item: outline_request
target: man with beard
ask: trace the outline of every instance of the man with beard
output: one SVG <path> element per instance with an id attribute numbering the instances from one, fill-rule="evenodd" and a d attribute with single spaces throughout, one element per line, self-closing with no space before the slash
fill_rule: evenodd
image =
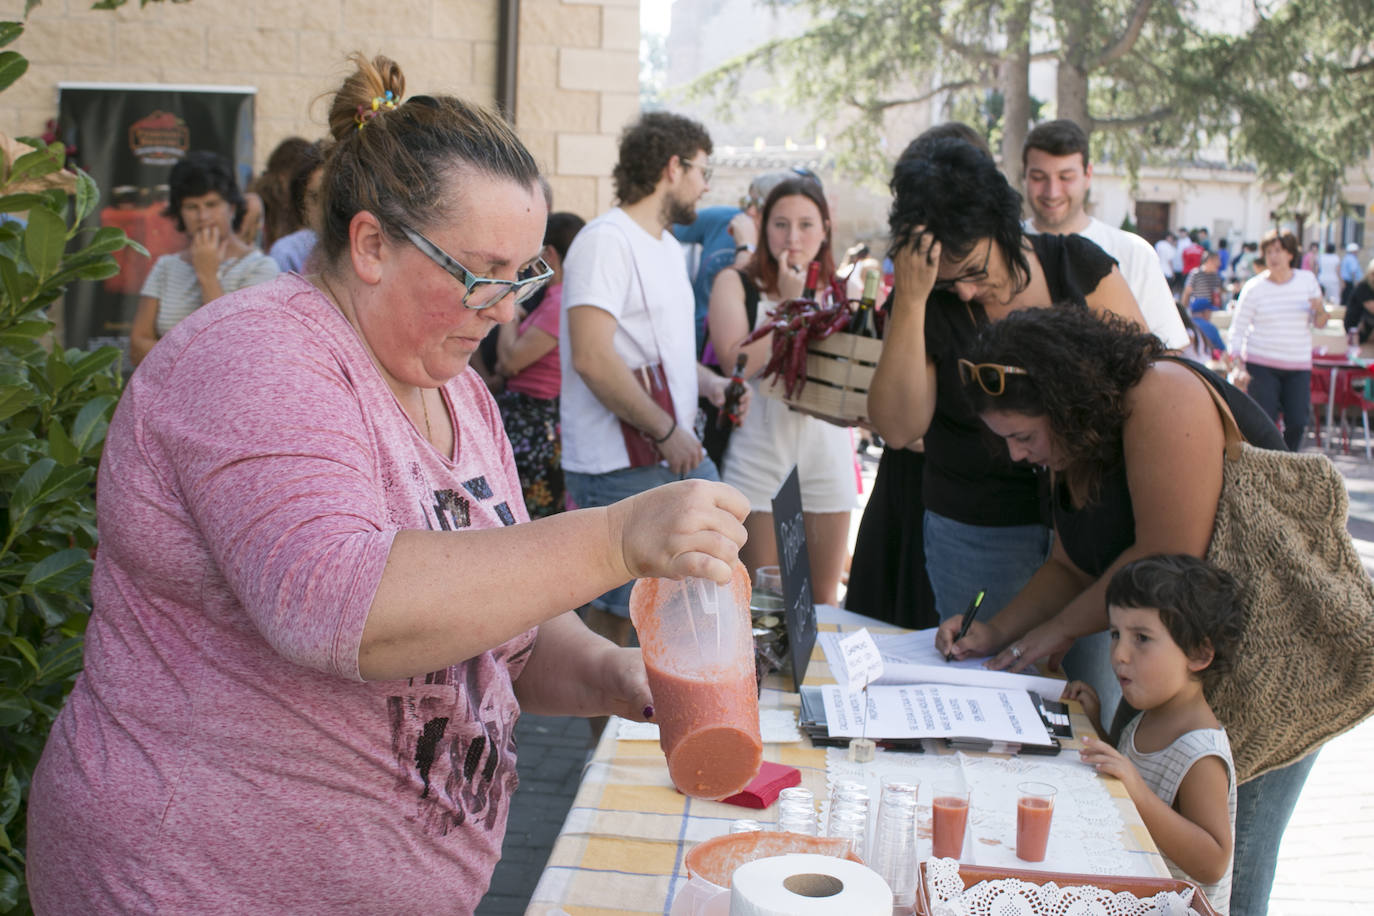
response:
<path id="1" fill-rule="evenodd" d="M 699 122 L 665 112 L 651 112 L 624 130 L 613 176 L 618 205 L 588 224 L 573 241 L 565 260 L 560 341 L 562 461 L 568 492 L 578 507 L 603 506 L 679 478 L 718 479 L 718 472 L 694 431 L 699 395 L 722 405 L 729 380 L 705 369 L 696 360 L 693 294 L 682 249 L 670 230 L 673 224 L 689 224 L 696 218 L 696 203 L 709 188 L 711 139 Z M 632 629 L 628 615 L 629 583 L 596 599 L 587 607 L 587 625 L 624 646 Z"/>
<path id="2" fill-rule="evenodd" d="M 1087 136 L 1076 123 L 1064 119 L 1041 123 L 1028 133 L 1022 150 L 1027 200 L 1034 215 L 1023 224 L 1028 233 L 1078 234 L 1092 241 L 1115 259 L 1151 331 L 1171 349 L 1186 347 L 1189 340 L 1155 251 L 1145 239 L 1088 216 L 1084 208 L 1091 184 L 1092 173 Z"/>

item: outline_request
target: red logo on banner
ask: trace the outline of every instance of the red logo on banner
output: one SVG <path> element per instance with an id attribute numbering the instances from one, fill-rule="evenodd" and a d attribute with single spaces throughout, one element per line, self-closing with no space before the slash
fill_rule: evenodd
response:
<path id="1" fill-rule="evenodd" d="M 171 165 L 180 160 L 190 147 L 189 130 L 184 120 L 175 114 L 161 111 L 156 111 L 134 122 L 129 128 L 129 144 L 133 153 L 144 165 Z"/>

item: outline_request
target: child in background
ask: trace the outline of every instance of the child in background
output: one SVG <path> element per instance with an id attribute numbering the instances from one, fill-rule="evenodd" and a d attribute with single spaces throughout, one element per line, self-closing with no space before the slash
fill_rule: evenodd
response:
<path id="1" fill-rule="evenodd" d="M 1103 740 L 1085 737 L 1081 759 L 1101 772 L 1121 779 L 1173 875 L 1198 882 L 1218 913 L 1229 913 L 1236 802 L 1234 768 L 1228 740 L 1204 695 L 1203 681 L 1224 674 L 1239 643 L 1243 622 L 1235 581 L 1226 573 L 1187 555 L 1159 555 L 1135 561 L 1114 574 L 1107 589 L 1113 667 L 1121 683 L 1125 701 L 1142 712 L 1125 726 L 1117 749 Z M 1079 700 L 1096 728 L 1101 702 L 1090 686 L 1077 680 L 1066 687 L 1064 698 Z"/>

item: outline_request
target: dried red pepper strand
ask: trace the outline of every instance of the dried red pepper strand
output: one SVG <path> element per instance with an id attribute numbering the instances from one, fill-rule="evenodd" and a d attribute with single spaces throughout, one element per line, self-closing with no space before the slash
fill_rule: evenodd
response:
<path id="1" fill-rule="evenodd" d="M 799 333 L 794 340 L 791 356 L 791 363 L 786 386 L 787 397 L 793 397 L 794 393 L 799 394 L 805 383 L 805 367 L 807 348 L 807 336 Z"/>

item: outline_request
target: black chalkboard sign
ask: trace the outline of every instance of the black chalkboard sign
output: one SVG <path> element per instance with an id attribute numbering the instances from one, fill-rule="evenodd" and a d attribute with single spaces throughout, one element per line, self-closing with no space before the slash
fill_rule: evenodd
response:
<path id="1" fill-rule="evenodd" d="M 796 689 L 800 691 L 817 636 L 817 627 L 798 473 L 795 466 L 772 500 L 773 519 L 778 550 L 788 639 Z"/>

